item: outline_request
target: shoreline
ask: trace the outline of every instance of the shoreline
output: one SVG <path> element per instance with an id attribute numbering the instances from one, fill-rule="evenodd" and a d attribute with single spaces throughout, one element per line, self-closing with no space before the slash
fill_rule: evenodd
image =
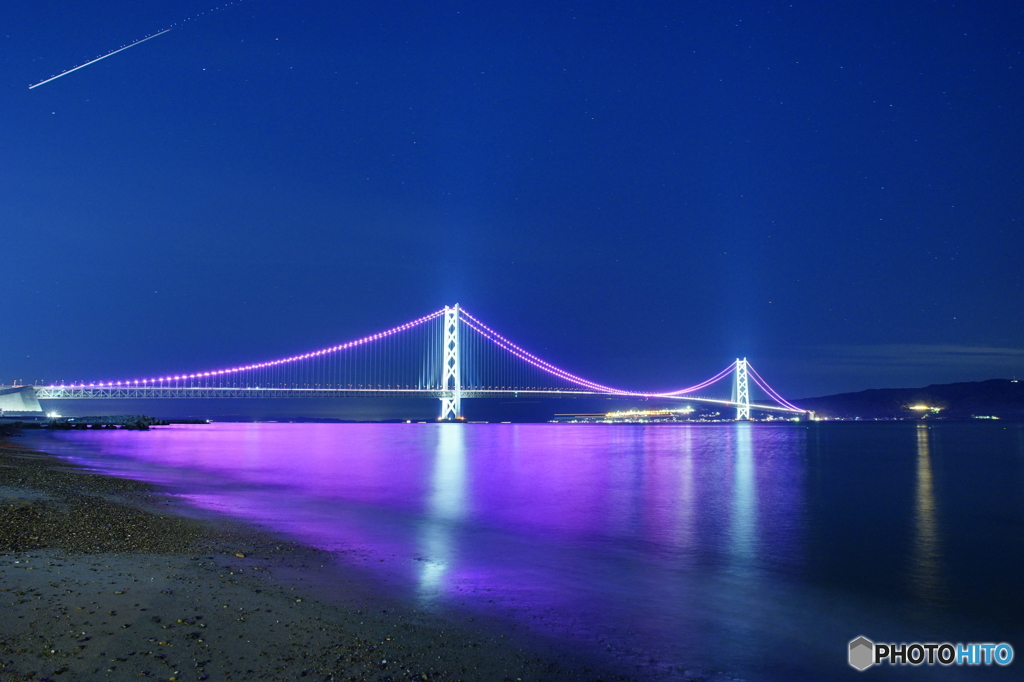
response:
<path id="1" fill-rule="evenodd" d="M 305 579 L 315 579 L 319 567 L 339 568 L 330 554 L 286 540 L 241 522 L 194 517 L 174 508 L 156 485 L 88 472 L 54 456 L 0 440 L 0 680 L 250 680 L 524 680 L 627 680 L 624 674 L 545 654 L 480 624 L 465 625 L 441 614 L 422 611 L 347 579 L 345 594 L 322 598 Z"/>

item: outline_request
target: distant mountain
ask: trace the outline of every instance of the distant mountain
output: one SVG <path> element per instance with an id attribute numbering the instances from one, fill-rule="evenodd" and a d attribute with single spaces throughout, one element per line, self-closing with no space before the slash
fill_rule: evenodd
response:
<path id="1" fill-rule="evenodd" d="M 812 410 L 822 417 L 876 419 L 911 418 L 925 416 L 930 419 L 969 419 L 979 417 L 1024 420 L 1024 383 L 1002 379 L 983 381 L 933 385 L 921 388 L 877 389 L 812 398 L 795 401 L 799 407 Z"/>

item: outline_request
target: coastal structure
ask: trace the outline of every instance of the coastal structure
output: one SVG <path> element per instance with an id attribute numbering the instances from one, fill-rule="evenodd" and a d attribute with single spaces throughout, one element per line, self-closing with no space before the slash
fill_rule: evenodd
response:
<path id="1" fill-rule="evenodd" d="M 35 389 L 32 385 L 22 386 L 0 387 L 0 417 L 26 417 L 39 418 L 44 416 L 42 408 L 37 398 Z"/>

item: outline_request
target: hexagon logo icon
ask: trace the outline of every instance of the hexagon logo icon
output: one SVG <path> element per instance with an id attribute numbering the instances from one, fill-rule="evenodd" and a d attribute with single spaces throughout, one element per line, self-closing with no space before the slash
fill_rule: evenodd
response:
<path id="1" fill-rule="evenodd" d="M 863 636 L 859 637 L 849 642 L 849 664 L 860 672 L 873 665 L 873 656 L 874 643 Z"/>

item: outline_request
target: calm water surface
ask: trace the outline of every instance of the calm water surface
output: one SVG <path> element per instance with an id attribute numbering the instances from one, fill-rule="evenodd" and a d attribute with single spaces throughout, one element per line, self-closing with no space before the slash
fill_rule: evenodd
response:
<path id="1" fill-rule="evenodd" d="M 255 522 L 339 555 L 345 562 L 365 567 L 391 591 L 428 607 L 475 611 L 600 660 L 625 664 L 654 679 L 683 679 L 696 668 L 723 670 L 751 680 L 940 678 L 1024 679 L 1024 425 L 883 423 L 763 425 L 745 423 L 712 425 L 222 424 L 160 428 L 147 432 L 59 432 L 31 436 L 31 444 L 104 472 L 158 482 L 196 506 Z M 851 670 L 846 663 L 846 643 L 860 634 L 876 641 L 1006 641 L 1015 646 L 1018 661 L 998 670 L 948 668 Z"/>

